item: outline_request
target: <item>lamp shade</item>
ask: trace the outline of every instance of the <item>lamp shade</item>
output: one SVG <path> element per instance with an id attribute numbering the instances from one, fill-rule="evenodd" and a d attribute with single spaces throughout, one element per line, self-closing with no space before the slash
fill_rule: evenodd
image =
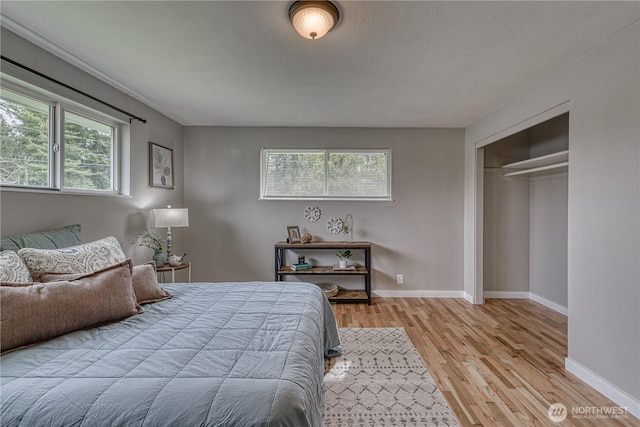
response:
<path id="1" fill-rule="evenodd" d="M 189 226 L 188 210 L 186 207 L 182 209 L 151 209 L 151 215 L 152 223 L 154 228 L 177 227 L 185 227 Z"/>
<path id="2" fill-rule="evenodd" d="M 289 9 L 289 17 L 292 24 L 298 33 L 302 36 L 308 39 L 319 39 L 328 33 L 337 24 L 339 17 L 339 13 L 337 8 L 330 1 L 295 1 Z"/>

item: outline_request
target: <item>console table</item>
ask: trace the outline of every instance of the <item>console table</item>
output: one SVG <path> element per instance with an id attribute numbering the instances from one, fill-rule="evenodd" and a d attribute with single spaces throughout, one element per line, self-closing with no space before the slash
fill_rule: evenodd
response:
<path id="1" fill-rule="evenodd" d="M 286 281 L 286 276 L 291 275 L 296 275 L 300 276 L 311 275 L 352 276 L 362 276 L 364 280 L 364 289 L 360 290 L 340 290 L 338 294 L 333 297 L 329 298 L 329 302 L 342 303 L 366 303 L 371 305 L 371 243 L 367 242 L 323 242 L 297 243 L 293 244 L 285 242 L 279 242 L 274 245 L 275 271 L 275 281 Z M 286 263 L 286 253 L 289 249 L 298 253 L 307 250 L 324 250 L 343 251 L 347 250 L 364 252 L 365 266 L 357 266 L 352 270 L 346 270 L 334 269 L 334 266 L 314 266 L 310 269 L 293 271 L 291 265 Z"/>

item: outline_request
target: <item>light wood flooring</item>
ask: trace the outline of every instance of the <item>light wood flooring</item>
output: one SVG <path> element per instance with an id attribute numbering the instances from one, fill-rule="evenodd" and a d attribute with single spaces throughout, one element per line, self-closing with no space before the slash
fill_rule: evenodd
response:
<path id="1" fill-rule="evenodd" d="M 581 418 L 571 417 L 572 407 L 618 407 L 614 403 L 563 369 L 567 352 L 567 318 L 535 302 L 528 300 L 487 300 L 484 306 L 473 305 L 462 299 L 388 298 L 374 298 L 372 305 L 360 304 L 332 304 L 339 327 L 404 327 L 445 397 L 463 426 L 569 426 L 640 426 L 640 421 L 629 414 L 623 419 Z M 549 406 L 557 401 L 567 407 L 570 416 L 560 424 L 552 423 L 547 414 Z"/>

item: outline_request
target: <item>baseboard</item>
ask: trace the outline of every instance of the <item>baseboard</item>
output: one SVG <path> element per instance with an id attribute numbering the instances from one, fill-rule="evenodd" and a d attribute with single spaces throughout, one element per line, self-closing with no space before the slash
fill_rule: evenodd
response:
<path id="1" fill-rule="evenodd" d="M 473 304 L 473 297 L 464 291 L 449 291 L 427 290 L 375 290 L 371 292 L 376 297 L 403 298 L 462 298 Z M 483 294 L 485 298 L 508 299 L 530 299 L 543 305 L 548 308 L 568 317 L 568 312 L 567 308 L 529 292 L 501 291 L 487 291 Z"/>
<path id="2" fill-rule="evenodd" d="M 568 309 L 558 304 L 532 293 L 528 292 L 506 291 L 488 291 L 484 292 L 484 298 L 507 299 L 530 299 L 550 309 L 566 316 L 568 316 Z"/>
<path id="3" fill-rule="evenodd" d="M 372 290 L 373 295 L 380 297 L 399 298 L 464 298 L 465 294 L 464 291 L 449 291 L 427 290 Z"/>
<path id="4" fill-rule="evenodd" d="M 566 316 L 568 316 L 568 308 L 560 305 L 556 303 L 539 296 L 533 293 L 530 293 L 530 299 L 548 308 Z"/>
<path id="5" fill-rule="evenodd" d="M 474 300 L 473 296 L 465 292 L 464 295 L 464 299 L 468 301 L 469 303 L 474 304 Z"/>
<path id="6" fill-rule="evenodd" d="M 617 388 L 604 379 L 578 363 L 567 357 L 565 360 L 565 369 L 574 375 L 597 391 L 605 396 L 621 407 L 626 408 L 629 413 L 637 418 L 640 418 L 640 401 L 630 396 L 625 392 Z"/>
<path id="7" fill-rule="evenodd" d="M 484 298 L 508 299 L 530 299 L 530 292 L 502 291 L 484 291 Z"/>

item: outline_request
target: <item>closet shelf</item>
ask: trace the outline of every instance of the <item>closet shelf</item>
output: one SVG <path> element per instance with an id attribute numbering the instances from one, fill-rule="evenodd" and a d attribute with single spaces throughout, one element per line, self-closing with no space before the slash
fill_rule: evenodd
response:
<path id="1" fill-rule="evenodd" d="M 502 167 L 505 177 L 520 175 L 554 169 L 568 166 L 569 162 L 569 150 L 565 150 L 559 152 L 504 165 Z"/>

